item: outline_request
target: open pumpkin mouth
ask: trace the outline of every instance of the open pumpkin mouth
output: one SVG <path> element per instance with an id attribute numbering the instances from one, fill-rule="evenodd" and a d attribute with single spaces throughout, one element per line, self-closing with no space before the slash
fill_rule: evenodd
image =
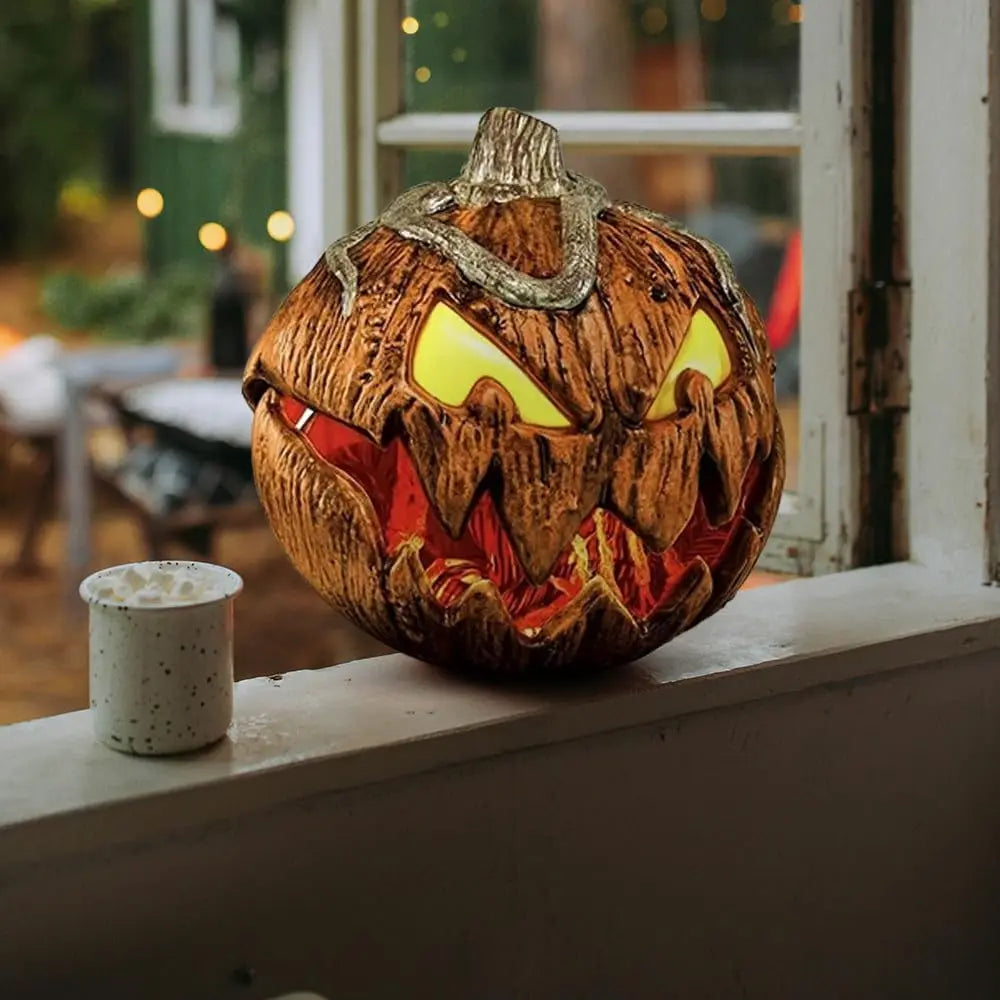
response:
<path id="1" fill-rule="evenodd" d="M 713 572 L 723 560 L 741 522 L 748 497 L 757 492 L 760 464 L 752 463 L 737 512 L 727 523 L 716 527 L 709 522 L 702 499 L 674 544 L 663 552 L 652 551 L 628 525 L 608 509 L 597 508 L 589 514 L 542 584 L 531 583 L 520 563 L 489 491 L 484 491 L 477 500 L 458 540 L 450 536 L 433 511 L 403 439 L 396 437 L 383 448 L 349 425 L 312 409 L 293 397 L 280 395 L 277 409 L 286 423 L 305 440 L 317 456 L 351 478 L 368 497 L 379 520 L 387 553 L 392 557 L 415 538 L 420 540 L 419 556 L 432 594 L 444 609 L 456 604 L 470 587 L 486 579 L 495 586 L 517 629 L 530 637 L 579 594 L 587 582 L 596 575 L 602 576 L 637 621 L 671 605 L 674 591 L 693 562 L 700 557 Z"/>

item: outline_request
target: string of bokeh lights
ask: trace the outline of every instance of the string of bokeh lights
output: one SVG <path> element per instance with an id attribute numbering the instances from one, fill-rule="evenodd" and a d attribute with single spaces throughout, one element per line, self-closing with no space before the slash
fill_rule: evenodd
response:
<path id="1" fill-rule="evenodd" d="M 226 229 L 221 223 L 214 221 L 207 221 L 198 228 L 197 238 L 202 247 L 211 252 L 217 252 L 223 249 L 229 240 L 229 235 Z M 266 222 L 266 230 L 269 237 L 276 242 L 287 242 L 295 233 L 295 223 L 291 214 L 283 210 L 276 210 L 269 215 Z M 164 211 L 165 203 L 162 193 L 155 188 L 148 187 L 139 191 L 136 197 L 136 209 L 146 219 L 154 219 Z"/>
<path id="2" fill-rule="evenodd" d="M 640 16 L 640 25 L 646 35 L 658 35 L 667 28 L 669 21 L 667 6 L 668 0 L 647 5 Z M 772 20 L 779 25 L 801 25 L 803 18 L 803 0 L 775 0 L 771 9 Z M 726 17 L 728 10 L 728 0 L 700 0 L 699 10 L 702 18 L 708 22 L 720 22 Z M 422 23 L 416 17 L 409 15 L 402 19 L 400 26 L 404 35 L 413 36 L 419 32 Z M 432 76 L 431 67 L 424 65 L 416 67 L 413 74 L 416 81 L 421 84 L 429 82 Z M 447 27 L 451 21 L 449 15 L 442 10 L 433 15 L 433 23 L 440 29 Z M 451 53 L 452 60 L 457 63 L 465 63 L 468 53 L 464 47 L 456 46 Z"/>

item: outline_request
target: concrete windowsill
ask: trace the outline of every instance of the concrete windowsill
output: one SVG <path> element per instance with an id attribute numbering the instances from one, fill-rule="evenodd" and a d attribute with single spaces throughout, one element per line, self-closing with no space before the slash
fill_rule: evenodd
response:
<path id="1" fill-rule="evenodd" d="M 507 752 L 512 752 L 829 684 L 851 683 L 864 677 L 1000 647 L 1000 590 L 953 581 L 909 563 L 789 582 L 743 593 L 713 618 L 632 666 L 581 683 L 487 684 L 458 678 L 399 654 L 318 670 L 285 674 L 280 680 L 254 679 L 237 684 L 235 719 L 229 738 L 210 750 L 183 758 L 142 759 L 121 755 L 94 742 L 87 711 L 0 727 L 0 865 L 41 863 L 235 819 L 317 794 L 374 783 Z"/>

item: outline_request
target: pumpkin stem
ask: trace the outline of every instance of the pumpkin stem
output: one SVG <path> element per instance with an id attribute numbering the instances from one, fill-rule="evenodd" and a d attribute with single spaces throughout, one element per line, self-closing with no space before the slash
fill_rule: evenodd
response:
<path id="1" fill-rule="evenodd" d="M 473 204 L 507 201 L 524 197 L 532 198 L 559 197 L 572 189 L 572 182 L 564 166 L 557 130 L 549 124 L 513 108 L 492 108 L 482 116 L 468 159 L 453 187 L 460 201 Z"/>

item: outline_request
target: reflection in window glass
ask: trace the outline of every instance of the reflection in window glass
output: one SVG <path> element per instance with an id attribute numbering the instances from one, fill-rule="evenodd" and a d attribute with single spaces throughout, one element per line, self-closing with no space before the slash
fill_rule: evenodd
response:
<path id="1" fill-rule="evenodd" d="M 585 0 L 410 0 L 400 30 L 404 33 L 406 109 L 413 111 L 473 111 L 500 103 L 525 108 L 609 110 L 784 110 L 798 107 L 799 24 L 802 18 L 802 4 L 784 0 Z"/>

